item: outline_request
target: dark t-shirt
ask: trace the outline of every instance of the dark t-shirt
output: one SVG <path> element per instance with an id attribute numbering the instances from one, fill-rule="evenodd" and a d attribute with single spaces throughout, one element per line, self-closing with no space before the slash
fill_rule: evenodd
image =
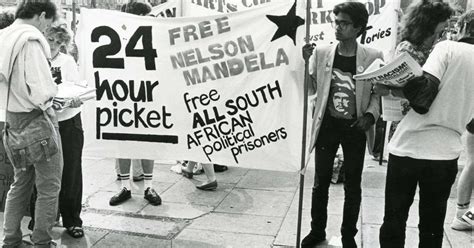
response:
<path id="1" fill-rule="evenodd" d="M 355 81 L 352 77 L 356 72 L 356 56 L 346 57 L 339 55 L 338 51 L 336 50 L 333 66 L 331 84 L 328 102 L 328 109 L 331 116 L 340 119 L 357 119 L 356 110 Z"/>
<path id="2" fill-rule="evenodd" d="M 467 125 L 466 127 L 469 133 L 470 132 L 472 134 L 474 134 L 474 117 Z"/>

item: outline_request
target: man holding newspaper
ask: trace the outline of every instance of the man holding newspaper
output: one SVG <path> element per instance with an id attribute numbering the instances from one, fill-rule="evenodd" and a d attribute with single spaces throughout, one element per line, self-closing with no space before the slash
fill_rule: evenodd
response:
<path id="1" fill-rule="evenodd" d="M 459 36 L 458 42 L 444 41 L 437 44 L 421 70 L 410 56 L 403 54 L 391 63 L 373 72 L 356 76 L 357 79 L 384 85 L 390 89 L 402 89 L 412 108 L 400 123 L 388 146 L 390 154 L 388 164 L 385 194 L 385 211 L 384 222 L 380 231 L 380 247 L 404 247 L 406 223 L 410 206 L 413 202 L 417 186 L 419 187 L 419 217 L 420 247 L 441 247 L 443 238 L 443 226 L 446 213 L 447 201 L 458 170 L 457 161 L 462 150 L 461 136 L 474 115 L 474 52 L 474 10 L 460 17 L 458 24 Z"/>

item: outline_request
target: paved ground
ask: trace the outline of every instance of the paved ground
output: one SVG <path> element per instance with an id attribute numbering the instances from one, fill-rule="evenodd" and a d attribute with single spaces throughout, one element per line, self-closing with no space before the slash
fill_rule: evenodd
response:
<path id="1" fill-rule="evenodd" d="M 155 164 L 155 175 L 152 182 L 164 201 L 161 206 L 150 206 L 143 198 L 143 182 L 133 184 L 133 198 L 120 206 L 110 207 L 107 201 L 121 188 L 115 177 L 113 160 L 85 160 L 83 165 L 84 185 L 84 209 L 82 215 L 86 232 L 86 238 L 74 240 L 67 235 L 61 227 L 55 227 L 55 236 L 61 247 L 263 247 L 294 247 L 296 238 L 298 195 L 298 175 L 294 173 L 231 168 L 226 172 L 217 174 L 219 185 L 218 190 L 209 192 L 199 191 L 193 186 L 206 178 L 203 174 L 190 180 L 170 171 L 171 164 Z M 380 166 L 367 156 L 363 179 L 363 198 L 357 240 L 360 247 L 378 247 L 378 233 L 383 217 L 383 195 L 386 166 Z M 343 200 L 343 190 L 340 184 L 331 186 L 329 207 L 328 238 L 327 244 L 319 247 L 340 247 L 339 237 Z M 449 224 L 453 217 L 455 209 L 455 188 L 453 188 L 448 207 L 445 230 L 444 247 L 462 248 L 474 247 L 474 232 L 458 232 L 450 229 Z M 312 179 L 314 172 L 312 166 L 307 172 L 304 193 L 302 236 L 309 231 L 310 208 Z M 417 200 L 414 202 L 408 222 L 406 247 L 417 247 Z M 29 233 L 26 229 L 29 216 L 24 219 L 25 234 Z M 461 160 L 460 170 L 465 161 Z M 3 215 L 0 220 L 3 224 Z"/>

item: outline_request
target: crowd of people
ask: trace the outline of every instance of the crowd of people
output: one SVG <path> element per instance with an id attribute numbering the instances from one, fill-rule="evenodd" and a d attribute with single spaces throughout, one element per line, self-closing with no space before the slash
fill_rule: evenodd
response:
<path id="1" fill-rule="evenodd" d="M 367 28 L 368 13 L 363 4 L 355 2 L 342 3 L 335 6 L 333 12 L 335 16 L 334 25 L 337 43 L 327 46 L 318 47 L 308 44 L 303 47 L 303 58 L 309 62 L 311 76 L 313 80 L 312 89 L 317 95 L 311 142 L 316 151 L 316 166 L 311 209 L 311 230 L 301 243 L 302 248 L 313 247 L 326 239 L 328 192 L 332 170 L 332 163 L 340 144 L 343 150 L 345 171 L 343 220 L 341 230 L 343 247 L 357 247 L 355 239 L 361 199 L 361 178 L 366 142 L 371 149 L 374 139 L 374 125 L 380 113 L 379 106 L 380 96 L 393 95 L 409 101 L 410 110 L 398 125 L 388 145 L 389 156 L 385 190 L 385 203 L 384 218 L 379 237 L 381 247 L 404 247 L 406 223 L 417 187 L 419 188 L 419 247 L 442 247 L 444 222 L 449 195 L 458 171 L 458 159 L 463 149 L 462 134 L 466 136 L 466 152 L 468 160 L 458 183 L 458 203 L 456 216 L 451 225 L 454 230 L 471 230 L 473 223 L 472 210 L 468 210 L 474 179 L 473 169 L 474 85 L 474 74 L 472 70 L 474 63 L 474 10 L 469 11 L 458 18 L 452 40 L 442 41 L 448 28 L 448 22 L 455 12 L 448 4 L 438 1 L 420 0 L 411 4 L 402 19 L 400 32 L 401 40 L 396 49 L 396 55 L 405 52 L 412 56 L 423 68 L 423 75 L 410 80 L 404 87 L 399 88 L 378 84 L 372 87 L 352 79 L 354 74 L 363 72 L 376 58 L 382 58 L 381 52 L 358 44 L 356 40 Z"/>
<path id="2" fill-rule="evenodd" d="M 21 245 L 22 239 L 20 223 L 29 205 L 31 220 L 28 227 L 32 231 L 31 240 L 36 247 L 48 247 L 52 241 L 51 232 L 53 226 L 61 217 L 63 226 L 71 237 L 80 238 L 84 236 L 81 217 L 82 203 L 82 152 L 84 140 L 81 117 L 81 108 L 82 102 L 79 97 L 71 100 L 69 108 L 55 112 L 53 108 L 53 99 L 57 92 L 56 84 L 64 87 L 87 86 L 87 82 L 80 80 L 77 63 L 68 51 L 75 51 L 72 45 L 72 34 L 65 24 L 57 21 L 57 7 L 49 0 L 30 1 L 26 0 L 19 5 L 15 14 L 8 11 L 0 13 L 0 43 L 3 49 L 0 54 L 2 91 L 8 99 L 6 105 L 6 129 L 11 137 L 15 132 L 15 127 L 22 127 L 23 136 L 28 132 L 51 133 L 37 138 L 31 142 L 39 142 L 40 146 L 46 141 L 54 144 L 55 152 L 50 154 L 46 153 L 33 160 L 28 153 L 21 158 L 31 163 L 18 162 L 14 154 L 11 159 L 14 167 L 14 181 L 7 195 L 5 210 L 3 247 L 17 247 Z M 116 160 L 116 173 L 122 189 L 110 199 L 109 204 L 113 206 L 118 205 L 131 198 L 131 188 L 130 175 L 132 160 L 134 165 L 133 181 L 144 181 L 144 198 L 152 205 L 160 205 L 162 200 L 153 187 L 152 181 L 154 164 L 154 160 L 121 158 Z M 217 186 L 215 170 L 221 172 L 227 170 L 227 166 L 212 164 L 201 164 L 209 180 L 195 187 L 202 190 L 215 190 Z M 121 11 L 137 15 L 147 15 L 152 9 L 148 3 L 133 1 L 122 6 Z M 196 162 L 184 161 L 180 169 L 184 177 L 191 178 L 195 172 Z M 30 125 L 43 115 L 52 128 Z M 5 141 L 5 149 L 12 145 Z M 4 140 L 10 141 L 5 135 Z"/>
<path id="3" fill-rule="evenodd" d="M 311 230 L 300 245 L 305 248 L 313 247 L 326 240 L 327 210 L 334 161 L 338 148 L 342 146 L 344 161 L 344 204 L 341 231 L 343 247 L 358 247 L 355 238 L 361 202 L 361 183 L 366 147 L 374 148 L 375 124 L 381 115 L 380 97 L 390 95 L 406 99 L 410 109 L 398 125 L 388 146 L 390 152 L 386 180 L 384 221 L 380 231 L 380 247 L 404 247 L 406 222 L 418 186 L 420 198 L 419 247 L 441 247 L 448 198 L 458 171 L 458 158 L 464 148 L 467 155 L 467 163 L 462 172 L 458 183 L 456 215 L 450 226 L 456 230 L 472 230 L 474 209 L 470 209 L 470 201 L 474 180 L 474 73 L 474 11 L 468 11 L 459 17 L 451 40 L 442 41 L 454 11 L 448 4 L 437 1 L 419 0 L 410 5 L 403 17 L 399 34 L 401 38 L 395 54 L 408 53 L 423 67 L 423 75 L 410 80 L 403 88 L 393 88 L 379 84 L 371 85 L 352 79 L 355 74 L 362 73 L 375 59 L 383 59 L 383 52 L 357 43 L 357 38 L 366 32 L 369 15 L 363 3 L 353 2 L 339 3 L 333 8 L 334 18 L 333 25 L 337 42 L 327 46 L 316 47 L 310 44 L 303 46 L 303 58 L 309 63 L 311 80 L 310 94 L 317 94 L 310 143 L 315 150 L 315 176 L 311 208 Z M 61 215 L 63 225 L 69 235 L 77 239 L 84 236 L 81 217 L 82 204 L 82 152 L 84 140 L 81 117 L 81 101 L 78 97 L 72 100 L 67 110 L 55 112 L 52 107 L 58 84 L 65 87 L 86 86 L 80 79 L 76 61 L 69 53 L 72 40 L 71 31 L 63 24 L 57 22 L 57 8 L 51 0 L 24 0 L 14 13 L 0 13 L 0 94 L 6 97 L 6 122 L 3 139 L 14 168 L 14 181 L 8 193 L 5 209 L 3 247 L 18 247 L 22 243 L 21 220 L 29 205 L 32 218 L 28 227 L 32 230 L 31 241 L 38 247 L 49 247 L 52 241 L 51 230 Z M 108 203 L 114 207 L 132 198 L 130 177 L 135 181 L 144 180 L 144 198 L 152 205 L 160 205 L 162 200 L 152 185 L 154 160 L 121 158 L 116 160 L 116 174 L 122 188 Z M 223 171 L 228 167 L 203 163 L 203 168 L 208 180 L 196 188 L 203 190 L 217 189 L 216 171 Z M 122 6 L 121 11 L 137 15 L 149 15 L 151 8 L 150 4 L 133 1 Z M 187 178 L 193 177 L 197 162 L 184 161 L 180 171 Z M 35 154 L 27 149 L 40 149 Z"/>

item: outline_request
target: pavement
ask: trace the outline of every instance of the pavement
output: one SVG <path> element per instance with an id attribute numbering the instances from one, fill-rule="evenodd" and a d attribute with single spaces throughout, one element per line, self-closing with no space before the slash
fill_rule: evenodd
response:
<path id="1" fill-rule="evenodd" d="M 109 199 L 120 190 L 120 182 L 116 180 L 114 168 L 115 162 L 111 159 L 84 159 L 83 165 L 84 190 L 82 219 L 85 230 L 85 238 L 75 239 L 68 236 L 60 225 L 54 228 L 54 237 L 59 247 L 185 247 L 193 248 L 216 247 L 295 247 L 297 225 L 299 173 L 291 173 L 230 167 L 228 171 L 217 174 L 219 186 L 216 191 L 198 191 L 194 186 L 205 180 L 205 174 L 199 175 L 190 180 L 170 170 L 172 164 L 155 162 L 153 185 L 164 201 L 161 206 L 151 206 L 143 197 L 143 181 L 132 184 L 132 199 L 118 206 L 109 206 Z M 378 247 L 378 235 L 383 216 L 386 164 L 380 166 L 367 155 L 362 179 L 363 197 L 358 227 L 359 231 L 356 238 L 359 247 Z M 341 247 L 339 230 L 342 219 L 342 211 L 344 195 L 342 184 L 333 184 L 330 189 L 329 216 L 327 231 L 328 239 L 321 247 Z M 462 248 L 474 247 L 474 232 L 461 232 L 452 230 L 449 225 L 455 213 L 455 184 L 452 190 L 445 222 L 445 235 L 443 247 Z M 310 166 L 307 171 L 304 187 L 302 238 L 309 232 L 311 197 L 311 189 L 313 182 L 314 166 Z M 418 247 L 417 213 L 418 194 L 411 209 L 407 225 L 406 247 Z M 26 227 L 30 217 L 25 217 L 23 221 L 23 231 L 26 240 L 29 232 Z M 459 168 L 462 169 L 465 162 L 462 156 Z M 3 224 L 3 214 L 0 220 Z"/>

